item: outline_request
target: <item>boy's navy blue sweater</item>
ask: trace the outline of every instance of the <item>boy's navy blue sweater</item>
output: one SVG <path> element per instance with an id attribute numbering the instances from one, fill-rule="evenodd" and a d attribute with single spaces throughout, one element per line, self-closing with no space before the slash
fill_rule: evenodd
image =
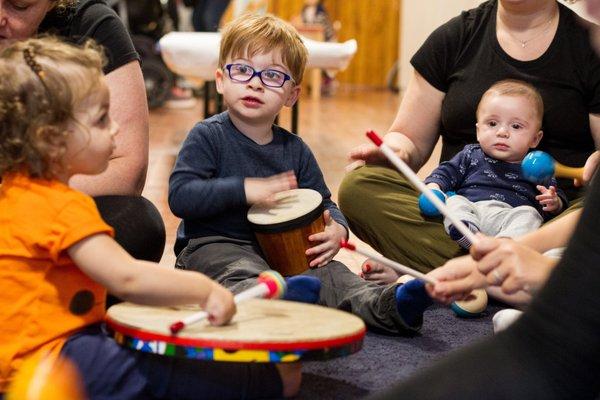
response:
<path id="1" fill-rule="evenodd" d="M 178 230 L 176 248 L 182 248 L 190 239 L 215 235 L 244 240 L 256 240 L 247 218 L 248 205 L 246 199 L 243 180 L 248 177 L 267 177 L 290 170 L 294 171 L 297 178 L 299 188 L 310 188 L 316 190 L 323 196 L 325 209 L 329 210 L 333 219 L 348 229 L 348 224 L 337 206 L 331 199 L 331 194 L 324 181 L 322 173 L 311 151 L 301 138 L 277 126 L 273 125 L 273 141 L 264 145 L 259 145 L 239 131 L 232 122 L 228 113 L 224 112 L 197 124 L 189 133 L 180 151 L 169 181 L 169 205 L 173 213 L 183 219 Z"/>

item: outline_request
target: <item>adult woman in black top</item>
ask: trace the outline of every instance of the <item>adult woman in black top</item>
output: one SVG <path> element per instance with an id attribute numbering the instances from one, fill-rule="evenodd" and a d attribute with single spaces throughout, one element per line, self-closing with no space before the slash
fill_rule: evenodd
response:
<path id="1" fill-rule="evenodd" d="M 491 0 L 454 18 L 433 32 L 411 60 L 415 70 L 407 88 L 396 118 L 384 140 L 416 171 L 427 161 L 440 135 L 443 139 L 442 160 L 447 160 L 467 143 L 475 142 L 475 109 L 482 94 L 493 82 L 508 78 L 525 80 L 535 85 L 542 95 L 545 108 L 543 124 L 544 137 L 539 147 L 564 164 L 578 166 L 586 164 L 586 180 L 590 177 L 598 161 L 598 153 L 594 153 L 596 142 L 600 140 L 600 60 L 591 48 L 587 29 L 572 11 L 553 0 Z M 461 251 L 445 233 L 440 222 L 421 217 L 417 204 L 418 194 L 402 176 L 392 169 L 374 146 L 365 145 L 352 151 L 350 157 L 358 163 L 367 165 L 348 174 L 339 189 L 340 207 L 349 220 L 351 229 L 362 239 L 390 258 L 425 271 L 440 265 Z M 366 278 L 385 282 L 397 278 L 392 272 L 374 264 Z M 570 182 L 562 181 L 561 185 L 573 199 L 579 195 Z"/>
<path id="2" fill-rule="evenodd" d="M 71 42 L 82 43 L 91 38 L 105 48 L 108 62 L 104 69 L 111 96 L 110 114 L 120 126 L 120 133 L 116 138 L 116 149 L 107 171 L 97 176 L 77 176 L 71 182 L 73 186 L 93 196 L 104 219 L 115 228 L 117 240 L 136 258 L 158 261 L 162 255 L 165 238 L 164 225 L 155 207 L 147 200 L 140 196 L 144 185 L 148 161 L 148 115 L 144 83 L 139 63 L 140 59 L 134 48 L 128 33 L 117 15 L 101 0 L 0 0 L 0 48 L 5 41 L 22 39 L 43 33 L 58 35 Z"/>

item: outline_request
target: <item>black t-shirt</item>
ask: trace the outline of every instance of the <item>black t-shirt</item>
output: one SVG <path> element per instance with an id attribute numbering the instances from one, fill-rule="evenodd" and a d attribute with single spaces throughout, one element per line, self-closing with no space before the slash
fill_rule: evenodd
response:
<path id="1" fill-rule="evenodd" d="M 519 61 L 509 56 L 499 45 L 496 35 L 496 21 L 497 1 L 491 0 L 452 19 L 434 31 L 413 57 L 410 64 L 433 86 L 446 94 L 442 105 L 440 133 L 443 139 L 442 161 L 448 160 L 467 144 L 476 142 L 476 108 L 483 93 L 494 83 L 502 79 L 515 78 L 532 83 L 539 91 L 544 101 L 543 138 L 537 149 L 546 151 L 561 163 L 572 166 L 582 166 L 587 158 L 595 149 L 589 123 L 589 113 L 600 113 L 600 60 L 590 45 L 588 31 L 580 17 L 563 5 L 559 4 L 559 24 L 555 37 L 546 52 L 540 58 L 530 61 Z M 560 184 L 571 198 L 577 195 L 570 180 L 560 180 Z"/>
<path id="2" fill-rule="evenodd" d="M 79 0 L 76 5 L 62 12 L 50 12 L 41 23 L 38 33 L 46 33 L 56 35 L 64 38 L 68 41 L 80 45 L 90 38 L 104 47 L 108 62 L 104 69 L 104 73 L 107 74 L 120 67 L 134 60 L 140 60 L 139 56 L 134 47 L 128 32 L 117 14 L 101 0 Z"/>

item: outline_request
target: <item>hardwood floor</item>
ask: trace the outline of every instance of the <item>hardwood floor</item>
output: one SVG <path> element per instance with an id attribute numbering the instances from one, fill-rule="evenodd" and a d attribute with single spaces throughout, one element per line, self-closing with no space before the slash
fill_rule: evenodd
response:
<path id="1" fill-rule="evenodd" d="M 392 123 L 399 104 L 398 95 L 387 90 L 361 89 L 349 87 L 341 87 L 334 96 L 315 100 L 304 94 L 300 102 L 299 133 L 312 150 L 323 172 L 328 186 L 332 192 L 335 201 L 337 197 L 337 189 L 344 175 L 344 168 L 347 164 L 347 153 L 354 147 L 362 143 L 366 143 L 365 132 L 371 129 L 383 135 Z M 147 180 L 143 195 L 152 201 L 158 208 L 165 222 L 167 233 L 167 242 L 161 265 L 174 266 L 173 244 L 179 220 L 170 212 L 167 201 L 168 178 L 181 144 L 194 124 L 202 119 L 202 105 L 200 101 L 194 108 L 185 110 L 162 108 L 150 111 L 150 161 Z M 364 258 L 342 250 L 336 258 L 345 263 L 353 270 L 357 271 Z M 280 118 L 280 124 L 289 129 L 290 125 L 290 113 L 286 108 Z"/>

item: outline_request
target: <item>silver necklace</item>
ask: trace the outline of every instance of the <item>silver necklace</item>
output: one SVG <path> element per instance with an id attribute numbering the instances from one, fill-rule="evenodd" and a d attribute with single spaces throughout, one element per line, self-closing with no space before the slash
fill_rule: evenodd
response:
<path id="1" fill-rule="evenodd" d="M 511 38 L 516 41 L 520 44 L 522 48 L 526 47 L 528 43 L 542 36 L 546 33 L 547 33 L 550 28 L 552 22 L 554 18 L 554 14 L 544 25 L 544 29 L 534 36 L 526 40 L 522 40 L 517 38 L 507 29 L 506 31 Z"/>

